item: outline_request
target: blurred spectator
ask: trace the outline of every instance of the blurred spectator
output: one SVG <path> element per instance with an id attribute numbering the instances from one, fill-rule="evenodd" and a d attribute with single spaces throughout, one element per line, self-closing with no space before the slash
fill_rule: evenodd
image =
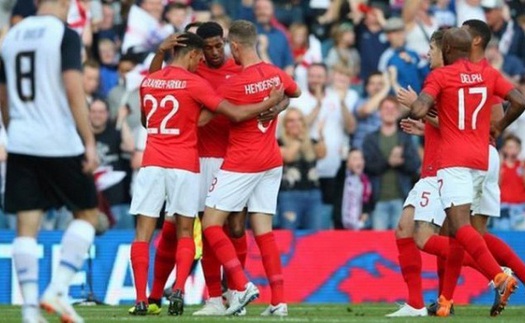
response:
<path id="1" fill-rule="evenodd" d="M 390 91 L 389 77 L 386 73 L 376 72 L 368 76 L 365 81 L 364 88 L 364 97 L 360 98 L 356 105 L 355 114 L 357 124 L 352 141 L 351 145 L 353 148 L 362 149 L 363 141 L 366 135 L 376 131 L 380 128 L 381 122 L 378 110 L 380 102 L 386 97 Z"/>
<path id="2" fill-rule="evenodd" d="M 109 106 L 111 119 L 116 121 L 119 109 L 123 106 L 129 107 L 129 113 L 127 121 L 132 130 L 138 127 L 141 127 L 140 118 L 140 98 L 138 86 L 133 84 L 132 80 L 127 80 L 126 76 L 137 66 L 136 58 L 132 55 L 128 54 L 121 57 L 118 64 L 118 70 L 119 78 L 118 85 L 112 88 L 109 93 L 107 99 Z"/>
<path id="3" fill-rule="evenodd" d="M 431 6 L 431 10 L 432 14 L 435 18 L 438 28 L 456 27 L 456 16 L 454 12 L 450 8 L 450 0 L 435 0 L 433 5 Z"/>
<path id="4" fill-rule="evenodd" d="M 11 12 L 16 3 L 16 0 L 4 0 L 0 5 L 0 29 L 1 31 L 4 27 L 8 27 L 10 23 Z"/>
<path id="5" fill-rule="evenodd" d="M 521 151 L 521 140 L 517 137 L 513 135 L 509 135 L 504 138 L 503 145 L 501 149 L 502 161 L 500 173 L 501 205 L 501 216 L 498 218 L 493 218 L 493 229 L 500 230 L 525 229 L 525 165 L 523 161 L 518 158 Z"/>
<path id="6" fill-rule="evenodd" d="M 406 37 L 406 48 L 415 51 L 421 60 L 419 67 L 424 67 L 427 63 L 427 54 L 430 47 L 430 35 L 439 28 L 436 19 L 431 15 L 430 6 L 430 0 L 405 0 L 402 12 L 402 18 L 405 25 Z"/>
<path id="7" fill-rule="evenodd" d="M 276 28 L 272 23 L 272 19 L 274 16 L 274 9 L 272 1 L 268 0 L 256 0 L 254 4 L 254 12 L 256 21 L 257 31 L 261 35 L 260 40 L 263 44 L 259 46 L 259 51 L 263 60 L 273 64 L 287 72 L 288 74 L 293 75 L 293 65 L 294 63 L 292 54 L 287 37 L 282 30 Z"/>
<path id="8" fill-rule="evenodd" d="M 347 68 L 353 81 L 359 77 L 361 62 L 359 53 L 355 47 L 355 35 L 353 27 L 350 23 L 342 23 L 336 27 L 334 34 L 334 45 L 329 51 L 326 60 L 327 66 L 331 68 L 335 65 L 343 66 Z"/>
<path id="9" fill-rule="evenodd" d="M 360 230 L 365 228 L 369 219 L 369 214 L 372 209 L 372 187 L 368 176 L 364 173 L 365 163 L 363 152 L 357 149 L 352 149 L 349 153 L 347 161 L 344 182 L 341 210 L 341 222 L 343 228 L 353 230 Z"/>
<path id="10" fill-rule="evenodd" d="M 455 0 L 456 11 L 457 21 L 457 25 L 458 27 L 462 25 L 464 21 L 472 19 L 476 19 L 478 20 L 485 21 L 485 17 L 484 12 L 480 4 L 482 0 Z"/>
<path id="11" fill-rule="evenodd" d="M 294 59 L 295 67 L 294 73 L 296 82 L 303 89 L 307 89 L 307 69 L 310 64 L 322 62 L 321 43 L 314 35 L 308 33 L 308 27 L 303 24 L 295 23 L 290 26 L 290 35 L 291 47 Z"/>
<path id="12" fill-rule="evenodd" d="M 485 13 L 486 21 L 495 36 L 500 40 L 499 45 L 499 49 L 502 54 L 511 54 L 517 56 L 525 65 L 525 35 L 523 30 L 509 17 L 505 17 L 504 12 L 505 4 L 503 0 L 482 0 L 481 5 Z"/>
<path id="13" fill-rule="evenodd" d="M 420 160 L 415 146 L 410 136 L 398 130 L 398 120 L 400 116 L 400 107 L 396 99 L 392 97 L 387 97 L 381 101 L 379 109 L 381 121 L 381 126 L 379 130 L 369 134 L 365 137 L 363 145 L 363 152 L 365 160 L 365 173 L 370 177 L 375 205 L 372 215 L 372 229 L 377 230 L 393 229 L 397 224 L 403 208 L 403 202 L 412 186 L 412 180 L 417 174 L 420 164 Z"/>
<path id="14" fill-rule="evenodd" d="M 116 28 L 115 21 L 115 10 L 113 5 L 108 3 L 104 3 L 102 7 L 102 19 L 99 25 L 98 34 L 98 39 L 108 39 L 112 40 L 115 44 L 120 45 L 121 40 Z"/>
<path id="15" fill-rule="evenodd" d="M 172 25 L 163 23 L 162 18 L 164 8 L 162 0 L 138 0 L 138 5 L 132 5 L 128 15 L 126 32 L 124 36 L 122 47 L 122 52 L 126 53 L 132 48 L 135 53 L 152 51 L 169 35 L 174 31 Z"/>
<path id="16" fill-rule="evenodd" d="M 117 53 L 117 49 L 116 45 L 112 40 L 108 39 L 101 39 L 98 43 L 98 54 L 101 63 L 100 68 L 100 88 L 99 86 L 100 95 L 104 98 L 106 98 L 110 90 L 118 84 L 119 75 L 117 69 L 118 58 Z"/>
<path id="17" fill-rule="evenodd" d="M 275 8 L 275 16 L 278 21 L 286 26 L 289 26 L 295 23 L 304 23 L 304 17 L 302 7 L 300 6 L 301 0 L 273 0 Z"/>
<path id="18" fill-rule="evenodd" d="M 324 142 L 322 124 L 319 125 L 317 139 L 312 139 L 303 114 L 296 108 L 288 108 L 283 118 L 281 133 L 278 141 L 280 146 L 284 164 L 282 180 L 278 199 L 279 211 L 279 222 L 281 228 L 290 230 L 301 229 L 320 230 L 324 225 L 321 217 L 323 210 L 322 196 L 319 187 L 319 178 L 316 168 L 316 161 L 326 156 L 326 147 Z"/>
<path id="19" fill-rule="evenodd" d="M 173 32 L 182 32 L 187 24 L 191 22 L 191 10 L 188 6 L 181 3 L 173 2 L 174 3 L 169 3 L 166 7 L 164 16 L 166 20 L 173 28 Z"/>
<path id="20" fill-rule="evenodd" d="M 89 105 L 98 95 L 98 91 L 100 83 L 100 67 L 99 63 L 93 60 L 88 60 L 83 65 L 83 84 L 87 102 Z"/>
<path id="21" fill-rule="evenodd" d="M 525 67 L 523 63 L 520 59 L 513 55 L 509 54 L 505 55 L 500 52 L 498 47 L 499 43 L 498 39 L 494 38 L 489 42 L 486 51 L 486 58 L 494 68 L 502 72 L 509 80 L 515 84 L 517 84 L 522 77 L 525 77 Z"/>
<path id="22" fill-rule="evenodd" d="M 11 13 L 11 25 L 14 25 L 22 20 L 23 18 L 37 14 L 36 13 L 36 5 L 34 1 L 35 0 L 17 0 L 15 5 Z"/>
<path id="23" fill-rule="evenodd" d="M 134 141 L 128 125 L 125 121 L 127 113 L 125 106 L 119 112 L 119 116 L 116 123 L 110 122 L 107 103 L 99 99 L 95 99 L 90 105 L 89 115 L 90 121 L 95 137 L 101 167 L 112 167 L 106 172 L 108 175 L 119 174 L 116 171 L 124 172 L 124 176 L 113 185 L 102 191 L 102 195 L 107 201 L 110 207 L 111 215 L 115 221 L 114 228 L 123 229 L 134 229 L 133 217 L 129 214 L 129 209 L 131 198 L 129 193 L 131 177 L 130 154 L 134 149 Z"/>
<path id="24" fill-rule="evenodd" d="M 329 222 L 332 218 L 333 207 L 335 195 L 334 191 L 335 187 L 336 176 L 342 164 L 343 157 L 346 157 L 349 147 L 348 133 L 350 133 L 355 124 L 351 109 L 346 103 L 346 98 L 347 92 L 343 93 L 339 93 L 332 88 L 327 88 L 328 76 L 328 71 L 326 65 L 317 63 L 311 65 L 308 69 L 308 90 L 304 92 L 299 98 L 291 100 L 290 105 L 298 107 L 302 111 L 305 116 L 307 124 L 310 130 L 310 136 L 315 139 L 319 136 L 319 125 L 323 124 L 323 138 L 325 139 L 326 151 L 326 156 L 317 162 L 317 170 L 319 175 L 322 194 L 325 205 L 325 213 L 323 213 L 325 223 L 324 228 L 330 227 Z"/>
<path id="25" fill-rule="evenodd" d="M 356 27 L 355 31 L 356 35 L 356 47 L 361 58 L 360 77 L 361 80 L 366 80 L 377 68 L 380 56 L 388 46 L 386 36 L 383 31 L 383 25 L 386 23 L 383 11 L 377 7 L 364 7 L 364 18 Z"/>
<path id="26" fill-rule="evenodd" d="M 525 32 L 525 14 L 521 14 L 523 15 L 518 16 L 516 20 L 517 23 L 524 32 Z"/>
<path id="27" fill-rule="evenodd" d="M 384 28 L 385 31 L 390 44 L 390 47 L 384 51 L 380 58 L 378 66 L 378 70 L 382 72 L 387 72 L 388 67 L 392 66 L 402 72 L 397 74 L 397 82 L 401 87 L 406 88 L 410 85 L 417 93 L 419 93 L 428 70 L 427 66 L 421 67 L 419 55 L 416 52 L 407 48 L 406 41 L 405 27 L 402 19 L 395 17 L 388 19 Z"/>

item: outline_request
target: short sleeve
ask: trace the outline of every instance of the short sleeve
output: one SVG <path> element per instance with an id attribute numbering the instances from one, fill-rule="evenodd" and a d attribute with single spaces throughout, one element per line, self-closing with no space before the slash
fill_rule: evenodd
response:
<path id="1" fill-rule="evenodd" d="M 439 80 L 443 77 L 440 72 L 439 70 L 434 70 L 429 74 L 424 83 L 423 86 L 422 92 L 423 92 L 431 96 L 436 100 L 441 90 L 441 84 Z"/>
<path id="2" fill-rule="evenodd" d="M 61 60 L 62 58 L 61 67 L 61 71 L 63 72 L 67 70 L 75 70 L 82 71 L 81 56 L 81 43 L 79 35 L 75 31 L 68 27 L 65 27 L 65 29 L 61 45 Z"/>
<path id="3" fill-rule="evenodd" d="M 212 86 L 204 79 L 200 78 L 200 79 L 196 81 L 196 89 L 192 91 L 195 100 L 200 103 L 206 108 L 214 113 L 216 111 L 219 105 L 224 99 L 223 97 L 217 94 L 216 90 L 214 90 Z"/>
<path id="4" fill-rule="evenodd" d="M 513 84 L 508 81 L 501 73 L 496 70 L 494 70 L 495 76 L 494 91 L 494 95 L 499 97 L 503 99 L 507 98 L 506 97 L 509 93 L 511 91 L 515 88 Z"/>
<path id="5" fill-rule="evenodd" d="M 285 95 L 289 96 L 293 95 L 297 90 L 298 86 L 294 80 L 287 74 L 284 71 L 280 70 L 280 77 L 284 87 Z"/>
<path id="6" fill-rule="evenodd" d="M 0 58 L 0 82 L 1 84 L 5 84 L 7 82 L 6 78 L 6 74 L 3 61 L 1 57 Z"/>

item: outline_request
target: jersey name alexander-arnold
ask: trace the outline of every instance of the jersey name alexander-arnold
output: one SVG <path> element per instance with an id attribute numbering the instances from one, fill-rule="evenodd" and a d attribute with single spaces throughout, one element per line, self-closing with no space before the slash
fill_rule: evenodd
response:
<path id="1" fill-rule="evenodd" d="M 270 89 L 274 86 L 281 84 L 281 79 L 277 76 L 273 77 L 265 80 L 254 83 L 248 84 L 245 85 L 245 94 L 255 94 L 261 92 L 266 91 Z"/>
<path id="2" fill-rule="evenodd" d="M 187 87 L 187 82 L 184 80 L 171 80 L 151 79 L 145 79 L 142 84 L 143 88 L 144 87 L 159 89 L 183 89 Z"/>

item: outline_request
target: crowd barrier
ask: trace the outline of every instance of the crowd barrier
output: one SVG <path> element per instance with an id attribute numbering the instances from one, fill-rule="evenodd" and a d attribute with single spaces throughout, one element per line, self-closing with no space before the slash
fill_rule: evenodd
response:
<path id="1" fill-rule="evenodd" d="M 362 232 L 340 231 L 306 232 L 276 231 L 276 238 L 281 256 L 285 281 L 285 295 L 289 303 L 350 303 L 373 302 L 399 302 L 404 300 L 407 293 L 397 262 L 397 252 L 393 232 Z M 92 265 L 90 270 L 87 261 L 82 270 L 75 277 L 70 290 L 71 297 L 78 301 L 84 299 L 89 291 L 88 278 L 92 277 L 94 295 L 102 302 L 112 305 L 133 303 L 135 295 L 129 258 L 131 241 L 134 235 L 132 231 L 110 231 L 96 239 L 89 255 Z M 11 244 L 15 232 L 0 230 L 0 304 L 21 304 L 20 293 L 12 263 Z M 487 285 L 487 280 L 471 268 L 463 268 L 454 300 L 459 304 L 492 304 L 493 292 Z M 38 238 L 40 259 L 40 278 L 39 285 L 41 292 L 48 283 L 59 260 L 61 232 L 41 232 Z M 246 268 L 250 280 L 255 282 L 261 290 L 261 296 L 258 302 L 269 302 L 270 290 L 265 277 L 258 248 L 253 237 L 249 236 Z M 200 304 L 206 296 L 205 285 L 200 263 L 186 283 L 186 304 Z M 423 255 L 423 288 L 425 301 L 435 299 L 437 291 L 436 261 L 434 257 Z M 504 240 L 525 260 L 524 232 L 501 232 L 497 235 Z M 511 300 L 513 305 L 525 305 L 525 295 L 520 288 Z M 155 244 L 152 244 L 150 255 L 152 268 Z M 152 281 L 152 271 L 150 269 L 150 284 Z M 173 272 L 168 283 L 173 281 Z"/>

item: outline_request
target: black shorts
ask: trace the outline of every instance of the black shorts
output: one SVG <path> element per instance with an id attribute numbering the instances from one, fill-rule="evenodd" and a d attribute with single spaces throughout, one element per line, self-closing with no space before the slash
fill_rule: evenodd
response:
<path id="1" fill-rule="evenodd" d="M 97 194 L 93 176 L 84 174 L 82 170 L 83 155 L 71 157 L 41 157 L 9 153 L 7 161 L 5 197 L 5 211 L 9 213 L 15 213 L 19 211 L 36 210 L 47 210 L 53 208 L 58 208 L 65 205 L 70 211 L 76 211 L 97 208 Z"/>

